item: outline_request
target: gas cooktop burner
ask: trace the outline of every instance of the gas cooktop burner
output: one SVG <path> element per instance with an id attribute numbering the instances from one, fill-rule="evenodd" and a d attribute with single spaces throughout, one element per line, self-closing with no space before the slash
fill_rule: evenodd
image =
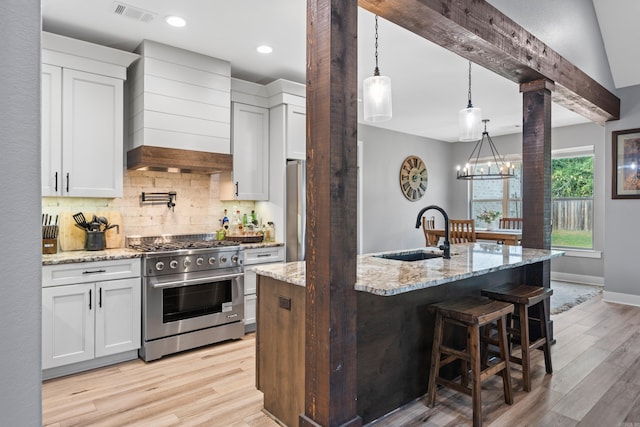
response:
<path id="1" fill-rule="evenodd" d="M 170 242 L 148 243 L 134 244 L 130 246 L 130 248 L 144 252 L 175 251 L 173 250 L 192 249 L 215 248 L 222 247 L 235 246 L 239 245 L 236 242 L 212 240 L 214 241 L 188 241 Z"/>
<path id="2" fill-rule="evenodd" d="M 127 247 L 143 252 L 163 252 L 184 250 L 197 249 L 207 249 L 227 247 L 236 247 L 240 245 L 236 242 L 221 240 L 215 240 L 214 235 L 210 234 L 202 234 L 198 235 L 171 235 L 140 237 L 127 237 Z"/>

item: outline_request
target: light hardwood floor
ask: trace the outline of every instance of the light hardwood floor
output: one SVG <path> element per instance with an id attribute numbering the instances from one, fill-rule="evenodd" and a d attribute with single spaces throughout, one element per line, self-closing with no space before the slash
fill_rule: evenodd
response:
<path id="1" fill-rule="evenodd" d="M 43 385 L 43 418 L 45 426 L 253 426 L 262 427 L 278 425 L 261 411 L 263 395 L 254 388 L 255 368 L 255 337 L 251 333 L 242 340 L 215 345 L 169 357 L 147 364 L 138 360 L 67 377 L 46 381 Z M 519 367 L 513 367 L 514 403 L 511 407 L 503 402 L 501 380 L 497 377 L 483 384 L 483 417 L 486 426 L 609 426 L 640 427 L 640 308 L 606 303 L 599 296 L 560 314 L 553 316 L 556 342 L 552 349 L 554 375 L 545 375 L 542 352 L 535 351 L 532 392 L 523 392 Z M 371 426 L 462 426 L 471 424 L 470 398 L 441 388 L 434 408 L 428 408 L 420 399 L 376 422 Z"/>

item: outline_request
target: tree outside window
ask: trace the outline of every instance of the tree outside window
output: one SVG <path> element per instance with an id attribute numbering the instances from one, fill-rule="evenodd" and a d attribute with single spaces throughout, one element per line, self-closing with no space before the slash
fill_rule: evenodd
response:
<path id="1" fill-rule="evenodd" d="M 589 249 L 593 248 L 593 155 L 552 158 L 552 246 L 557 247 Z"/>

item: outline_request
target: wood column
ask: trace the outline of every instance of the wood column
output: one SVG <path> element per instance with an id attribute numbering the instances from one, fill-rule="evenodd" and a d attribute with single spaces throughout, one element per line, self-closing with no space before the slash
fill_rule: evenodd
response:
<path id="1" fill-rule="evenodd" d="M 545 80 L 520 84 L 520 90 L 523 94 L 523 134 L 522 147 L 523 217 L 523 233 L 522 246 L 530 248 L 551 249 L 551 222 L 552 218 L 551 195 L 551 92 L 554 88 L 553 83 Z"/>
<path id="2" fill-rule="evenodd" d="M 523 216 L 523 231 L 522 246 L 530 248 L 551 249 L 552 212 L 551 195 L 551 106 L 554 83 L 547 80 L 538 80 L 519 85 L 523 96 L 523 122 L 522 159 L 523 204 L 522 208 Z M 550 261 L 545 261 L 527 266 L 525 270 L 525 280 L 528 284 L 550 288 Z M 550 337 L 553 341 L 553 325 L 548 317 Z M 538 336 L 536 332 L 532 330 L 532 336 Z M 547 313 L 551 313 L 547 302 Z"/>
<path id="3" fill-rule="evenodd" d="M 306 277 L 305 390 L 305 413 L 300 416 L 300 426 L 362 426 L 362 421 L 356 412 L 357 391 L 356 386 L 356 317 L 357 305 L 354 287 L 356 278 L 357 162 L 357 1 L 307 0 L 307 152 Z"/>

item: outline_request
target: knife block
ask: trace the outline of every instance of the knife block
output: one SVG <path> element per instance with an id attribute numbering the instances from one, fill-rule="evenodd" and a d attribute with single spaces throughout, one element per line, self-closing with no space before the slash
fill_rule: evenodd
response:
<path id="1" fill-rule="evenodd" d="M 58 240 L 56 239 L 42 239 L 42 254 L 56 254 L 58 251 Z"/>

